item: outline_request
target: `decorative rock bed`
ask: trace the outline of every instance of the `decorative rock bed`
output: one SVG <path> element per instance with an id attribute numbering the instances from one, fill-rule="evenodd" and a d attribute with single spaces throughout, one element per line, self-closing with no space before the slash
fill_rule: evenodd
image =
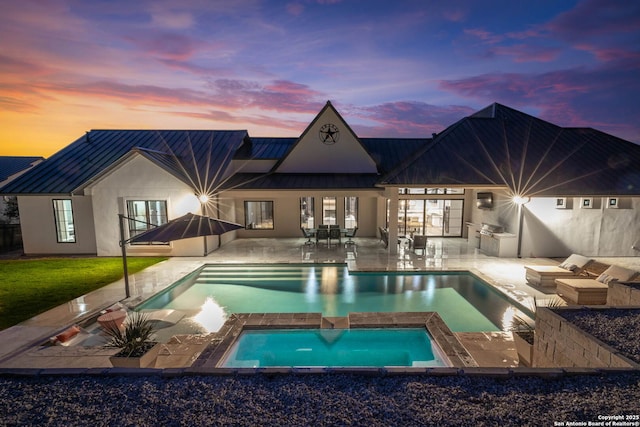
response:
<path id="1" fill-rule="evenodd" d="M 534 367 L 575 367 L 598 368 L 640 368 L 640 308 L 605 307 L 566 307 L 555 309 L 540 308 L 536 314 L 536 331 L 534 355 Z"/>

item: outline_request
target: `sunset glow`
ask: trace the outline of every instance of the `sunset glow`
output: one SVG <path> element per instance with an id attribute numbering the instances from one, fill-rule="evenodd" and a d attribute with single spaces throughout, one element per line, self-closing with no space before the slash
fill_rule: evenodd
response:
<path id="1" fill-rule="evenodd" d="M 425 137 L 496 101 L 562 126 L 589 126 L 635 142 L 640 140 L 640 2 L 604 0 L 526 2 L 457 0 L 451 1 L 322 0 L 156 1 L 10 0 L 3 3 L 0 18 L 0 148 L 0 155 L 32 155 L 48 157 L 92 129 L 247 129 L 252 136 L 298 136 L 329 99 L 360 137 Z"/>

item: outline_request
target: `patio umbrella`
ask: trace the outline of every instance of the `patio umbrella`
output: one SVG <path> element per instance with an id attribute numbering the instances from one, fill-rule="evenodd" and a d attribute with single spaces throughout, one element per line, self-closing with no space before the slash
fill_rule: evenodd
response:
<path id="1" fill-rule="evenodd" d="M 182 216 L 157 227 L 144 232 L 135 236 L 128 241 L 131 243 L 144 243 L 161 242 L 166 243 L 171 241 L 195 237 L 219 235 L 238 229 L 243 228 L 243 226 L 239 224 L 190 213 L 188 213 Z"/>
<path id="2" fill-rule="evenodd" d="M 207 236 L 220 235 L 243 227 L 242 225 L 222 220 L 189 213 L 181 217 L 172 220 L 164 224 L 135 236 L 127 240 L 124 238 L 124 220 L 132 220 L 119 213 L 120 235 L 120 245 L 122 250 L 122 254 L 126 297 L 130 298 L 130 293 L 127 262 L 126 243 L 149 243 L 158 242 L 167 243 L 171 241 L 189 238 Z M 206 254 L 206 240 L 205 242 L 205 256 Z"/>

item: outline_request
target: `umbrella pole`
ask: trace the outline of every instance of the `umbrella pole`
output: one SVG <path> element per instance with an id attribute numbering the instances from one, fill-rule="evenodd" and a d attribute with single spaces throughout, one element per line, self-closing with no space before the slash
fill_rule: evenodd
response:
<path id="1" fill-rule="evenodd" d="M 126 298 L 130 298 L 130 292 L 129 281 L 127 260 L 126 245 L 125 237 L 124 232 L 124 227 L 123 223 L 126 217 L 122 214 L 118 214 L 119 218 L 120 238 L 120 243 L 122 254 L 123 265 L 125 288 L 125 292 Z"/>

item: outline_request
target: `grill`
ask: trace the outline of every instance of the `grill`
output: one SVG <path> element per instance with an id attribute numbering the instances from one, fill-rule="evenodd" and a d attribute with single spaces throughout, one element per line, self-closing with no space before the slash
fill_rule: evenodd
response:
<path id="1" fill-rule="evenodd" d="M 482 235 L 491 236 L 495 233 L 502 233 L 504 232 L 504 228 L 502 226 L 493 224 L 483 223 L 479 233 Z"/>

